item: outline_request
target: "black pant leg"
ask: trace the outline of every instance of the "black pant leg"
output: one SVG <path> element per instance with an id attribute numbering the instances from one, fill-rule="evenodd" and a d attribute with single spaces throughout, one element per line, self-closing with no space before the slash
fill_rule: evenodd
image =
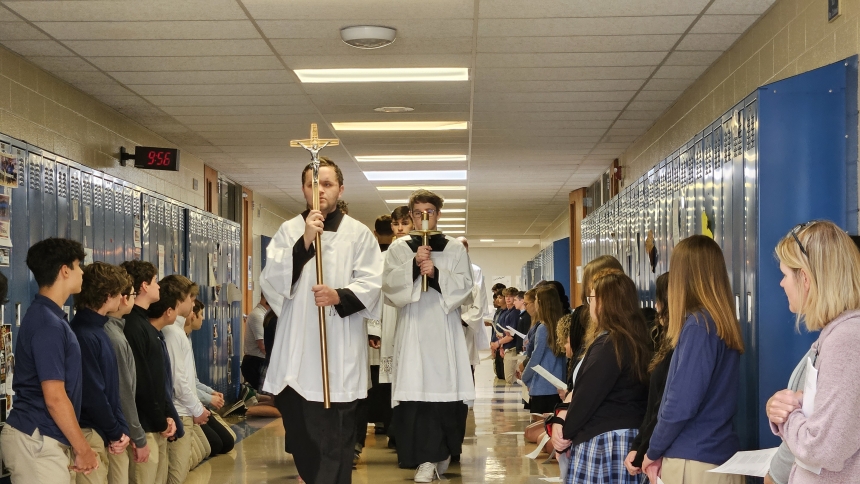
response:
<path id="1" fill-rule="evenodd" d="M 295 464 L 301 478 L 309 484 L 313 484 L 320 461 L 319 449 L 315 445 L 311 445 L 311 438 L 308 434 L 307 424 L 316 425 L 316 422 L 307 422 L 302 403 L 304 399 L 291 388 L 287 387 L 275 397 L 275 405 L 281 414 L 285 433 L 285 451 L 293 455 Z M 322 432 L 321 427 L 316 430 Z"/>
<path id="2" fill-rule="evenodd" d="M 205 425 L 201 425 L 201 429 L 205 435 L 208 442 L 210 446 L 211 450 L 209 457 L 218 455 L 222 453 L 222 443 L 219 435 L 214 429 L 210 427 L 208 421 Z"/>
<path id="3" fill-rule="evenodd" d="M 235 439 L 228 429 L 224 427 L 222 423 L 216 419 L 210 419 L 207 426 L 217 434 L 221 444 L 221 448 L 219 454 L 229 453 L 235 446 Z"/>
<path id="4" fill-rule="evenodd" d="M 243 377 L 248 384 L 257 391 L 260 391 L 261 385 L 261 377 L 262 369 L 265 364 L 265 359 L 258 357 L 249 355 L 245 355 L 242 360 L 240 367 L 241 372 Z"/>
<path id="5" fill-rule="evenodd" d="M 355 425 L 355 441 L 356 447 L 363 448 L 365 446 L 369 419 L 368 418 L 370 411 L 370 397 L 367 398 L 356 400 Z"/>

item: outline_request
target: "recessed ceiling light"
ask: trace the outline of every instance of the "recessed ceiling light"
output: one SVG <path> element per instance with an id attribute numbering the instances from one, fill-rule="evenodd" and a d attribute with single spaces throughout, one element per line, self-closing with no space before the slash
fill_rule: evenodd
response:
<path id="1" fill-rule="evenodd" d="M 418 189 L 425 189 L 431 191 L 466 191 L 466 186 L 438 186 L 416 185 L 411 186 L 381 186 L 377 187 L 377 190 L 382 191 L 414 191 Z"/>
<path id="2" fill-rule="evenodd" d="M 453 222 L 464 221 L 467 219 L 464 217 L 443 217 L 438 220 L 438 221 L 443 223 L 448 222 Z M 443 208 L 443 212 L 449 212 L 449 210 L 444 210 Z"/>
<path id="3" fill-rule="evenodd" d="M 370 171 L 364 172 L 368 181 L 416 181 L 439 180 L 467 180 L 467 170 L 435 170 L 433 171 Z"/>
<path id="4" fill-rule="evenodd" d="M 382 26 L 372 26 L 360 25 L 342 28 L 340 32 L 342 40 L 347 44 L 353 47 L 364 49 L 375 49 L 389 45 L 394 42 L 396 35 L 396 29 Z"/>
<path id="5" fill-rule="evenodd" d="M 378 107 L 373 110 L 377 112 L 388 113 L 404 113 L 414 111 L 414 108 L 408 107 Z"/>
<path id="6" fill-rule="evenodd" d="M 362 156 L 355 156 L 356 162 L 462 162 L 467 161 L 467 155 L 366 155 Z"/>
<path id="7" fill-rule="evenodd" d="M 436 226 L 439 228 L 464 228 L 467 226 L 464 224 L 440 224 Z"/>
<path id="8" fill-rule="evenodd" d="M 344 69 L 298 69 L 294 71 L 302 83 L 329 83 L 352 82 L 405 82 L 428 81 L 469 81 L 468 68 L 346 68 Z"/>
<path id="9" fill-rule="evenodd" d="M 495 242 L 495 239 L 480 239 L 480 242 Z"/>
<path id="10" fill-rule="evenodd" d="M 406 122 L 340 122 L 332 123 L 333 128 L 338 131 L 433 131 L 456 130 L 464 130 L 468 129 L 468 121 L 408 121 Z"/>

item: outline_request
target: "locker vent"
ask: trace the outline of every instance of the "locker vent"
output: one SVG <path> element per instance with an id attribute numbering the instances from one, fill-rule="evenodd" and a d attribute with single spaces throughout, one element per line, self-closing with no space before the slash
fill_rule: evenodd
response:
<path id="1" fill-rule="evenodd" d="M 104 184 L 103 196 L 104 198 L 105 212 L 107 213 L 115 211 L 114 210 L 113 183 L 105 179 Z"/>
<path id="2" fill-rule="evenodd" d="M 93 201 L 95 207 L 102 207 L 103 205 L 102 180 L 98 178 L 93 178 Z"/>
<path id="3" fill-rule="evenodd" d="M 71 198 L 80 201 L 81 199 L 80 172 L 77 170 L 72 170 L 71 175 L 71 183 L 70 187 L 71 193 Z"/>
<path id="4" fill-rule="evenodd" d="M 58 184 L 57 183 L 58 191 L 58 196 L 64 198 L 68 198 L 68 178 L 67 169 L 64 165 L 64 168 L 58 172 L 57 178 Z"/>
<path id="5" fill-rule="evenodd" d="M 82 200 L 83 204 L 88 206 L 92 206 L 92 192 L 89 188 L 91 185 L 91 181 L 92 177 L 88 174 L 83 174 L 83 186 L 84 188 L 82 194 Z"/>
<path id="6" fill-rule="evenodd" d="M 43 173 L 43 184 L 46 194 L 51 195 L 55 195 L 54 162 L 51 160 L 43 158 L 43 165 L 42 169 Z"/>
<path id="7" fill-rule="evenodd" d="M 34 190 L 41 191 L 41 169 L 40 156 L 35 154 L 31 153 L 28 165 L 29 181 L 29 188 Z"/>

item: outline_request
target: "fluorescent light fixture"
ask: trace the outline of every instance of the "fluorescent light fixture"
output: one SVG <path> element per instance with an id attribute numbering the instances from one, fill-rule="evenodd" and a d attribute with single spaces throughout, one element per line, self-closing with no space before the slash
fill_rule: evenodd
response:
<path id="1" fill-rule="evenodd" d="M 464 130 L 468 129 L 468 121 L 393 121 L 391 122 L 340 122 L 332 123 L 333 128 L 337 131 L 434 131 L 457 130 Z"/>
<path id="2" fill-rule="evenodd" d="M 457 222 L 464 221 L 467 219 L 464 217 L 444 217 L 437 220 L 442 223 L 449 222 Z M 443 210 L 443 212 L 447 212 L 449 210 Z"/>
<path id="3" fill-rule="evenodd" d="M 386 199 L 385 202 L 387 204 L 400 205 L 404 205 L 408 204 L 408 199 Z M 444 204 L 455 203 L 466 203 L 466 199 L 444 199 Z M 465 209 L 449 208 L 443 208 L 442 211 L 446 213 L 461 212 L 465 212 Z"/>
<path id="4" fill-rule="evenodd" d="M 355 156 L 356 162 L 463 162 L 467 161 L 467 155 L 368 155 L 364 156 Z"/>
<path id="5" fill-rule="evenodd" d="M 441 228 L 449 229 L 452 228 L 464 228 L 467 226 L 464 224 L 440 224 L 436 227 Z"/>
<path id="6" fill-rule="evenodd" d="M 414 185 L 412 186 L 378 186 L 376 190 L 383 191 L 414 191 L 418 189 L 425 189 L 431 191 L 466 191 L 466 186 L 440 186 L 418 185 Z"/>
<path id="7" fill-rule="evenodd" d="M 451 231 L 446 231 L 447 234 L 464 234 L 467 232 L 464 230 L 449 230 Z"/>
<path id="8" fill-rule="evenodd" d="M 480 239 L 480 242 L 495 242 L 495 239 Z"/>
<path id="9" fill-rule="evenodd" d="M 368 181 L 425 181 L 430 180 L 443 181 L 454 180 L 467 180 L 467 170 L 434 170 L 430 171 L 366 171 L 364 173 Z"/>
<path id="10" fill-rule="evenodd" d="M 459 208 L 451 208 L 443 207 L 442 212 L 447 214 L 450 213 L 465 213 L 467 209 Z M 445 200 L 445 202 L 449 202 L 449 200 Z"/>
<path id="11" fill-rule="evenodd" d="M 302 83 L 342 83 L 377 82 L 460 81 L 469 81 L 469 72 L 468 68 L 345 68 L 341 69 L 301 69 L 293 70 Z"/>

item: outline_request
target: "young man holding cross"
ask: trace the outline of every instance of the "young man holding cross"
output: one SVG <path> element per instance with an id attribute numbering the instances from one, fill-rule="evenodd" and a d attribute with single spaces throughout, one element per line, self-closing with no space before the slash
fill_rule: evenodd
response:
<path id="1" fill-rule="evenodd" d="M 464 436 L 468 406 L 475 400 L 475 392 L 467 347 L 461 319 L 461 307 L 472 300 L 473 278 L 471 264 L 465 247 L 457 240 L 442 234 L 429 236 L 427 245 L 423 244 L 422 236 L 415 235 L 395 240 L 386 252 L 383 279 L 383 291 L 387 301 L 399 309 L 396 329 L 392 397 L 394 408 L 392 424 L 400 467 L 417 468 L 414 478 L 415 482 L 429 482 L 446 471 L 451 458 L 460 456 Z M 428 229 L 435 231 L 443 203 L 441 197 L 426 190 L 418 190 L 410 196 L 409 205 L 415 227 L 422 227 L 422 214 L 429 214 Z M 425 274 L 428 278 L 428 291 L 422 292 L 422 279 Z"/>
<path id="2" fill-rule="evenodd" d="M 261 275 L 261 286 L 269 304 L 278 316 L 275 340 L 263 390 L 276 395 L 275 403 L 282 416 L 286 433 L 285 450 L 292 453 L 300 476 L 309 484 L 350 483 L 354 453 L 356 400 L 366 397 L 368 385 L 367 334 L 364 319 L 378 315 L 382 268 L 382 256 L 377 241 L 367 227 L 337 209 L 337 201 L 344 191 L 343 176 L 337 165 L 321 157 L 319 171 L 320 210 L 312 210 L 314 196 L 312 163 L 302 171 L 302 189 L 309 209 L 283 224 L 266 249 L 268 262 Z M 331 409 L 324 408 L 318 307 L 325 307 Z M 316 247 L 315 236 L 321 234 L 321 244 L 324 285 L 317 285 L 316 265 L 312 261 L 320 247 Z"/>

